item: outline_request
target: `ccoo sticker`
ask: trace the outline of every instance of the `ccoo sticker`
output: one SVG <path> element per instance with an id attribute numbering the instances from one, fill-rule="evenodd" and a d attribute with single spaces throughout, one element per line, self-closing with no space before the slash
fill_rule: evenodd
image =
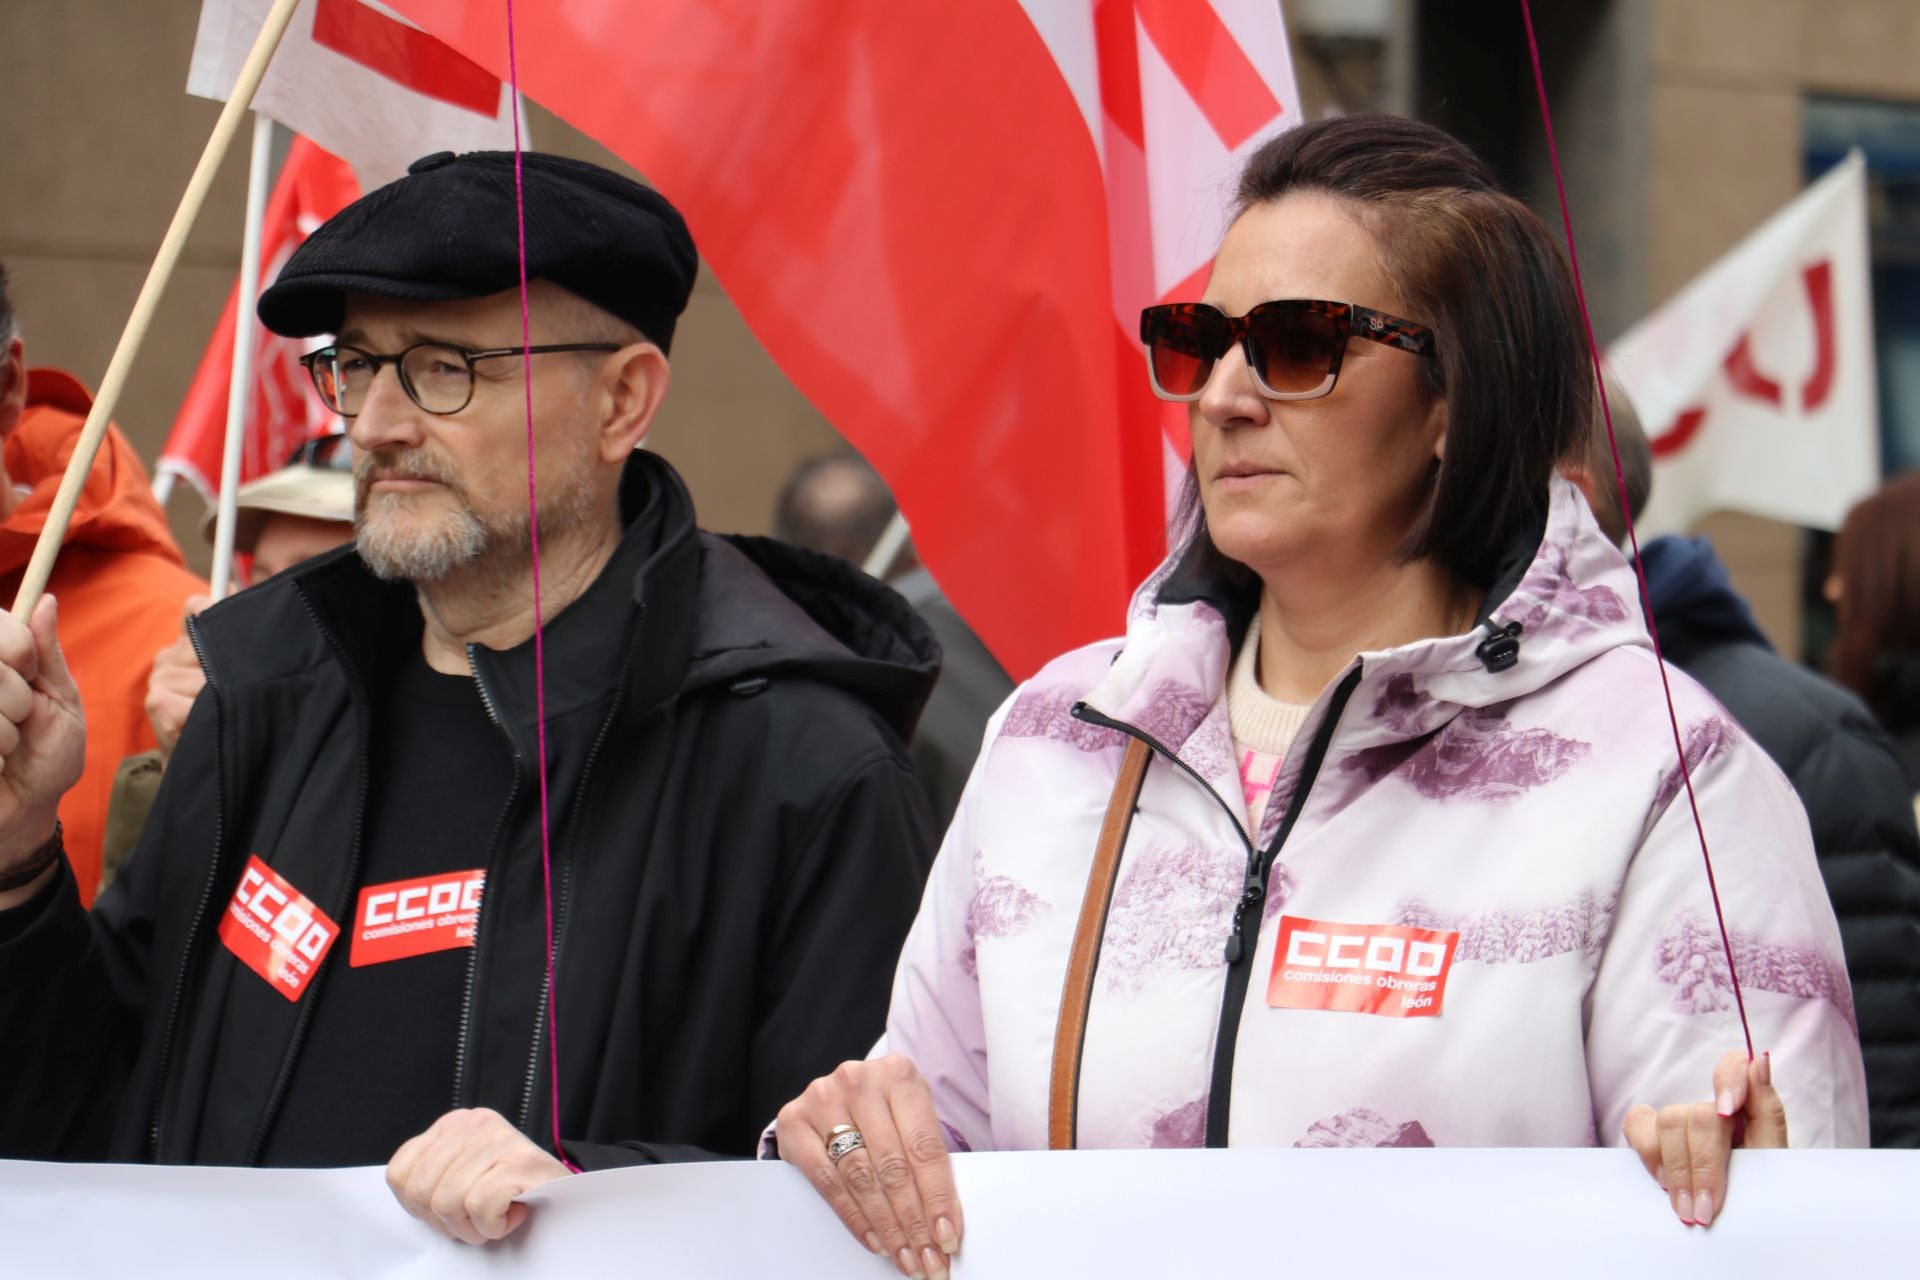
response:
<path id="1" fill-rule="evenodd" d="M 241 961 L 290 1001 L 297 1001 L 320 966 L 339 932 L 337 924 L 256 855 L 250 858 L 218 929 L 219 940 Z"/>
<path id="2" fill-rule="evenodd" d="M 1282 915 L 1267 999 L 1271 1007 L 1351 1012 L 1390 1017 L 1433 1017 L 1441 1014 L 1448 977 L 1459 937 L 1458 932 L 1379 924 L 1343 924 Z"/>

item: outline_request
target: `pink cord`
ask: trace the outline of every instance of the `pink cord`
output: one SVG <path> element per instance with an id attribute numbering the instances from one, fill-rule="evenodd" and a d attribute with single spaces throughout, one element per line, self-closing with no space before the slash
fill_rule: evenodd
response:
<path id="1" fill-rule="evenodd" d="M 1582 282 L 1573 228 L 1549 108 L 1529 0 L 1520 0 L 1546 139 L 1562 215 L 1573 278 L 1598 385 L 1622 512 L 1626 520 L 1641 599 L 1661 678 L 1673 738 L 1699 842 L 1715 914 L 1750 1062 L 1754 1056 L 1753 1040 L 1703 824 L 1698 809 L 1671 688 L 1658 639 L 1648 584 L 1626 491 L 1623 469 L 1614 431 L 1602 366 L 1602 355 L 1596 342 Z"/>
<path id="2" fill-rule="evenodd" d="M 554 961 L 554 918 L 544 682 L 543 620 L 536 474 L 530 326 L 521 134 L 513 1 L 506 0 L 507 42 L 511 94 L 520 302 L 523 336 L 523 382 L 525 399 L 531 576 L 535 620 L 534 653 L 539 810 L 542 862 L 551 1118 L 554 1149 L 557 1158 L 573 1173 L 581 1170 L 566 1155 L 561 1139 L 557 1034 L 557 990 Z"/>

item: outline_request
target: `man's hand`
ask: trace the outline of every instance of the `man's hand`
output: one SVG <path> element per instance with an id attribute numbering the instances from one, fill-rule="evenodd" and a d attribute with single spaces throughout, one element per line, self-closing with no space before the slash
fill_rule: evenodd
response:
<path id="1" fill-rule="evenodd" d="M 169 760 L 194 702 L 206 682 L 204 674 L 183 622 L 181 633 L 174 642 L 155 656 L 148 683 L 146 711 L 155 735 L 163 764 Z M 213 602 L 210 596 L 188 597 L 185 605 L 186 617 L 195 616 Z"/>
<path id="2" fill-rule="evenodd" d="M 531 1189 L 567 1174 L 568 1169 L 533 1143 L 495 1111 L 480 1109 L 453 1111 L 441 1117 L 428 1130 L 401 1146 L 387 1166 L 387 1183 L 406 1212 L 459 1241 L 475 1245 L 501 1239 L 518 1229 L 528 1217 L 528 1206 L 512 1202 Z"/>
<path id="3" fill-rule="evenodd" d="M 20 866 L 52 835 L 59 800 L 79 779 L 84 769 L 85 725 L 81 700 L 56 638 L 56 601 L 49 595 L 39 601 L 29 625 L 0 613 L 0 874 Z"/>
<path id="4" fill-rule="evenodd" d="M 1742 1052 L 1728 1052 L 1714 1070 L 1715 1100 L 1666 1106 L 1658 1110 L 1646 1105 L 1635 1106 L 1624 1118 L 1625 1137 L 1666 1193 L 1677 1216 L 1688 1225 L 1709 1226 L 1725 1201 L 1729 1158 L 1738 1127 L 1745 1126 L 1738 1145 L 1747 1148 L 1782 1148 L 1788 1145 L 1787 1119 L 1783 1103 L 1771 1083 L 1770 1057 L 1764 1054 L 1750 1062 Z"/>

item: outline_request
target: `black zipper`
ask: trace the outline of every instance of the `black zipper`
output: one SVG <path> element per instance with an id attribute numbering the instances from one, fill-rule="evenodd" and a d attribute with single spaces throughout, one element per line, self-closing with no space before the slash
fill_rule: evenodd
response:
<path id="1" fill-rule="evenodd" d="M 1253 955 L 1257 948 L 1247 937 L 1246 930 L 1250 916 L 1254 923 L 1253 939 L 1257 939 L 1260 923 L 1260 910 L 1272 866 L 1295 825 L 1322 764 L 1344 708 L 1361 678 L 1363 669 L 1357 664 L 1336 687 L 1326 714 L 1313 739 L 1284 816 L 1270 847 L 1248 862 L 1247 876 L 1226 949 L 1227 971 L 1216 1038 L 1207 1109 L 1206 1147 L 1226 1147 L 1229 1129 L 1232 1081 L 1239 1026 L 1251 977 Z"/>
<path id="2" fill-rule="evenodd" d="M 161 1120 L 167 1089 L 167 1072 L 171 1049 L 185 997 L 187 978 L 194 957 L 196 942 L 219 880 L 225 821 L 223 729 L 224 717 L 218 686 L 213 679 L 194 617 L 186 618 L 186 630 L 206 680 L 206 688 L 215 698 L 215 825 L 212 853 L 199 901 L 188 932 L 156 1058 L 155 1093 L 148 1132 L 148 1157 L 156 1163 L 160 1157 Z"/>
<path id="3" fill-rule="evenodd" d="M 1221 808 L 1239 836 L 1250 860 L 1255 856 L 1254 845 L 1240 820 L 1215 788 L 1203 777 L 1173 751 L 1151 735 L 1129 724 L 1114 719 L 1094 710 L 1082 701 L 1073 706 L 1071 714 L 1083 722 L 1116 731 L 1142 742 L 1169 761 L 1195 781 Z"/>
<path id="4" fill-rule="evenodd" d="M 552 996 L 552 976 L 559 971 L 571 881 L 571 850 L 585 819 L 591 779 L 602 748 L 619 714 L 631 666 L 630 649 L 623 661 L 616 683 L 614 701 L 589 750 L 574 794 L 580 798 L 582 820 L 570 832 L 556 871 L 558 881 L 554 909 L 552 968 L 543 970 L 542 987 L 537 1007 L 533 1042 L 525 1074 L 517 1126 L 523 1133 L 529 1133 L 534 1093 L 544 1043 L 549 1031 L 548 1007 Z"/>
<path id="5" fill-rule="evenodd" d="M 489 841 L 483 894 L 475 916 L 473 941 L 468 956 L 456 1042 L 452 1102 L 454 1110 L 462 1107 L 475 982 L 481 942 L 481 926 L 486 917 L 503 835 L 524 781 L 525 763 L 515 740 L 500 716 L 490 693 L 481 677 L 475 655 L 476 645 L 468 644 L 467 649 L 469 667 L 488 718 L 506 741 L 513 759 L 514 780 Z"/>
<path id="6" fill-rule="evenodd" d="M 1248 859 L 1242 891 L 1234 912 L 1233 927 L 1225 945 L 1227 972 L 1216 1039 L 1208 1101 L 1207 1146 L 1226 1146 L 1233 1067 L 1239 1023 L 1250 981 L 1252 956 L 1255 948 L 1248 940 L 1247 927 L 1250 920 L 1257 922 L 1273 864 L 1292 829 L 1321 766 L 1343 710 L 1363 672 L 1358 665 L 1344 677 L 1333 693 L 1326 716 L 1317 730 L 1274 841 L 1265 851 L 1258 850 L 1237 816 L 1213 786 L 1181 758 L 1149 734 L 1077 702 L 1071 711 L 1076 719 L 1120 732 L 1143 742 L 1192 778 L 1224 811 L 1241 839 Z"/>
<path id="7" fill-rule="evenodd" d="M 371 702 L 357 667 L 303 592 L 297 592 L 308 616 L 339 657 L 347 676 L 359 715 L 362 739 L 358 756 L 358 795 L 343 897 L 335 904 L 335 920 L 351 920 L 355 892 L 358 884 L 370 783 Z M 280 1072 L 244 1162 L 249 1166 L 257 1164 L 290 1084 L 291 1078 L 318 1002 L 317 988 L 302 1001 L 294 1032 Z"/>

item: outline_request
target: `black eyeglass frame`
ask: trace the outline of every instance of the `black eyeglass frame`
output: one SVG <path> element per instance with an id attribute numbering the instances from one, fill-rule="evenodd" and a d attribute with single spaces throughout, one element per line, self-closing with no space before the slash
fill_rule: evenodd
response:
<path id="1" fill-rule="evenodd" d="M 1278 401 L 1296 401 L 1323 397 L 1330 394 L 1336 384 L 1348 340 L 1358 337 L 1400 349 L 1424 358 L 1434 358 L 1437 345 L 1433 331 L 1426 326 L 1355 304 L 1313 299 L 1280 299 L 1257 304 L 1242 316 L 1232 317 L 1205 303 L 1173 303 L 1144 308 L 1141 315 L 1141 339 L 1148 349 L 1148 368 L 1154 395 L 1164 400 L 1191 404 L 1202 397 L 1220 358 L 1236 344 L 1240 345 L 1261 396 Z M 1253 329 L 1256 318 L 1280 310 L 1298 310 L 1328 317 L 1334 324 L 1328 369 L 1321 383 L 1305 391 L 1285 392 L 1273 389 L 1264 378 Z M 1175 316 L 1203 316 L 1216 319 L 1226 332 L 1214 351 L 1197 353 L 1212 362 L 1197 391 L 1178 395 L 1162 388 L 1151 352 L 1160 326 Z"/>
<path id="2" fill-rule="evenodd" d="M 447 416 L 461 412 L 471 403 L 475 384 L 474 362 L 481 360 L 501 357 L 573 352 L 611 352 L 623 349 L 618 343 L 567 343 L 475 350 L 440 341 L 425 341 L 413 344 L 396 354 L 380 355 L 352 345 L 335 344 L 301 355 L 300 362 L 307 370 L 317 393 L 329 410 L 344 418 L 358 417 L 358 411 L 349 413 L 328 395 L 319 366 L 324 358 L 336 360 L 340 352 L 351 352 L 366 359 L 372 366 L 368 387 L 384 365 L 393 365 L 402 388 L 413 403 L 423 411 L 438 416 Z M 434 409 L 423 403 L 406 370 L 405 360 L 413 351 L 430 348 L 459 355 L 465 365 L 467 374 L 467 394 L 458 406 L 450 409 Z"/>

